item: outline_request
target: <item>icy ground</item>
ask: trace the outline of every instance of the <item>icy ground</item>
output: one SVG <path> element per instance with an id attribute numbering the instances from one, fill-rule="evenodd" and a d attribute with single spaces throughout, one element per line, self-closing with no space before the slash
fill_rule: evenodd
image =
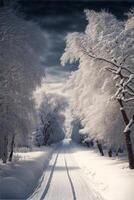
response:
<path id="1" fill-rule="evenodd" d="M 78 200 L 133 200 L 134 194 L 134 189 L 133 191 L 134 183 L 134 172 L 128 169 L 126 160 L 119 160 L 115 158 L 111 159 L 106 157 L 102 158 L 94 151 L 84 147 L 82 147 L 73 143 L 68 140 L 64 140 L 64 141 L 57 149 L 54 153 L 50 161 L 46 171 L 44 173 L 41 178 L 38 186 L 34 193 L 30 196 L 29 200 Z"/>
<path id="2" fill-rule="evenodd" d="M 44 199 L 47 200 L 133 200 L 134 194 L 134 171 L 129 169 L 127 162 L 124 158 L 122 160 L 115 158 L 102 157 L 94 150 L 75 144 L 69 140 L 65 140 L 56 146 L 38 149 L 36 151 L 27 153 L 20 153 L 21 160 L 5 166 L 1 164 L 0 175 L 2 177 L 0 183 L 1 198 L 6 197 L 3 199 L 15 199 L 42 200 Z"/>

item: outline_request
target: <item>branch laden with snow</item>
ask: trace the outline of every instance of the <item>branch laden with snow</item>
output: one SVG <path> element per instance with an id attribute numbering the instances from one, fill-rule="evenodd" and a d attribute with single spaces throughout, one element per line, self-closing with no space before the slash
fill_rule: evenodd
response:
<path id="1" fill-rule="evenodd" d="M 133 16 L 126 21 L 122 22 L 117 20 L 112 14 L 104 12 L 98 12 L 87 10 L 85 10 L 88 24 L 84 33 L 72 33 L 67 36 L 65 52 L 63 54 L 61 58 L 61 62 L 64 66 L 68 62 L 72 62 L 79 61 L 78 70 L 71 75 L 70 79 L 66 85 L 66 89 L 70 94 L 73 115 L 75 119 L 79 119 L 82 126 L 89 138 L 104 141 L 109 146 L 117 146 L 124 145 L 123 131 L 125 126 L 129 123 L 129 119 L 134 113 L 134 67 L 134 28 L 133 23 L 128 23 L 133 20 Z M 128 144 L 126 148 L 130 148 Z M 122 122 L 122 115 L 124 120 Z"/>

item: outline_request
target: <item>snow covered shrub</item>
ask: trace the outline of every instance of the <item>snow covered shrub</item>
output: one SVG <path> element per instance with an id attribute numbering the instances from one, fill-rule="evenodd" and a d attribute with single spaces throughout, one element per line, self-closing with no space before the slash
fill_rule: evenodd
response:
<path id="1" fill-rule="evenodd" d="M 134 162 L 130 135 L 131 131 L 130 128 L 133 124 L 134 104 L 134 81 L 133 83 L 134 75 L 134 40 L 133 17 L 133 11 L 127 21 L 125 22 L 118 21 L 115 16 L 104 11 L 98 12 L 87 10 L 85 11 L 88 24 L 84 33 L 77 33 L 77 32 L 68 34 L 66 41 L 66 46 L 64 54 L 62 55 L 61 62 L 63 66 L 68 62 L 72 63 L 76 61 L 79 61 L 78 71 L 72 73 L 69 80 L 66 85 L 66 90 L 70 92 L 71 104 L 73 112 L 73 115 L 80 119 L 83 128 L 81 131 L 83 134 L 88 133 L 89 138 L 99 141 L 104 141 L 110 150 L 113 147 L 118 149 L 126 143 L 128 154 L 130 168 L 134 168 Z M 128 129 L 124 129 L 126 125 Z"/>

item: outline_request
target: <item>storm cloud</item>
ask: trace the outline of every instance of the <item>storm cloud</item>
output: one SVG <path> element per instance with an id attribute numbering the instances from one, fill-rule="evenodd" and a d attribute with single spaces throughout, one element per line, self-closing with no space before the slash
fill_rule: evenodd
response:
<path id="1" fill-rule="evenodd" d="M 59 74 L 59 80 L 63 76 L 67 77 L 67 73 L 77 69 L 77 65 L 68 65 L 64 68 L 60 66 L 60 58 L 64 50 L 65 46 L 65 37 L 67 33 L 76 31 L 81 32 L 85 29 L 87 23 L 85 19 L 84 9 L 93 9 L 97 11 L 104 9 L 114 14 L 120 19 L 125 18 L 124 13 L 128 11 L 134 5 L 134 1 L 117 1 L 119 0 L 113 1 L 94 1 L 90 0 L 80 1 L 71 0 L 66 1 L 62 0 L 56 1 L 58 0 L 27 0 L 29 1 L 23 0 L 19 0 L 19 10 L 27 20 L 32 20 L 40 26 L 44 32 L 45 37 L 47 42 L 46 41 L 45 53 L 42 59 L 42 64 L 47 68 L 47 73 L 49 72 L 58 76 Z"/>

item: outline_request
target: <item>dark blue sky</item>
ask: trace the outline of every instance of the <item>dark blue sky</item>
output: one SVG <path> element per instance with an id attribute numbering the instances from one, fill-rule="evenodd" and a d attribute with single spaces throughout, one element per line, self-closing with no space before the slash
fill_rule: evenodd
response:
<path id="1" fill-rule="evenodd" d="M 132 7 L 134 7 L 134 1 L 117 1 L 119 0 L 114 1 L 110 0 L 104 1 L 101 0 L 97 1 L 88 0 L 88 1 L 84 0 L 79 1 L 73 0 L 74 1 L 68 0 L 69 1 L 59 0 L 60 1 L 54 0 L 19 0 L 20 8 L 20 12 L 22 12 L 27 20 L 31 20 L 35 22 L 40 25 L 44 32 L 46 36 L 47 43 L 46 47 L 46 52 L 44 56 L 44 60 L 43 62 L 44 66 L 48 68 L 48 71 L 55 74 L 58 73 L 58 70 L 63 71 L 70 71 L 75 69 L 75 67 L 68 66 L 64 68 L 64 69 L 60 67 L 60 58 L 64 49 L 65 45 L 65 37 L 68 32 L 79 31 L 84 31 L 87 22 L 86 21 L 85 16 L 83 12 L 84 9 L 93 9 L 97 11 L 104 9 L 112 13 L 118 17 L 116 18 L 123 19 L 124 17 L 124 12 L 126 12 Z"/>

